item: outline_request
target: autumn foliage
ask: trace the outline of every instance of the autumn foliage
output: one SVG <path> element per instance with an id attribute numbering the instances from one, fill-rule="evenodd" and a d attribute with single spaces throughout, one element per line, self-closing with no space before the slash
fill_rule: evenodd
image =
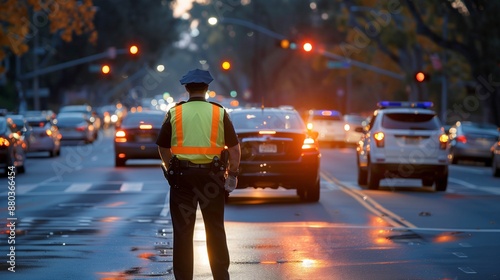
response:
<path id="1" fill-rule="evenodd" d="M 10 53 L 20 56 L 29 50 L 29 42 L 38 32 L 42 28 L 49 27 L 52 33 L 58 32 L 63 40 L 68 42 L 72 40 L 72 35 L 81 35 L 85 33 L 89 34 L 89 41 L 93 43 L 97 41 L 97 33 L 94 28 L 93 19 L 96 12 L 93 5 L 92 0 L 85 0 L 81 1 L 73 0 L 50 0 L 46 1 L 32 0 L 3 0 L 0 6 L 0 62 Z"/>

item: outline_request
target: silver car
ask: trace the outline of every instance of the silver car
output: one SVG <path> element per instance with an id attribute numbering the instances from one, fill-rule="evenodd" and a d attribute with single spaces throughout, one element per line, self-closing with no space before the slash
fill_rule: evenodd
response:
<path id="1" fill-rule="evenodd" d="M 493 124 L 470 122 L 458 122 L 449 129 L 450 143 L 450 152 L 449 157 L 452 163 L 456 164 L 461 160 L 468 160 L 483 161 L 487 166 L 491 166 L 492 160 L 491 148 L 498 140 L 499 134 L 497 126 Z"/>
<path id="2" fill-rule="evenodd" d="M 58 127 L 53 124 L 52 121 L 44 117 L 29 117 L 28 122 L 32 128 L 34 140 L 31 144 L 29 148 L 28 152 L 48 152 L 50 157 L 56 156 L 60 155 L 60 141 L 62 136 L 59 131 Z"/>
<path id="3" fill-rule="evenodd" d="M 94 135 L 95 135 L 94 131 L 95 129 L 92 123 L 85 114 L 79 113 L 60 113 L 54 122 L 57 126 L 61 135 L 61 141 L 82 141 L 87 144 L 87 143 L 91 143 L 95 140 Z"/>

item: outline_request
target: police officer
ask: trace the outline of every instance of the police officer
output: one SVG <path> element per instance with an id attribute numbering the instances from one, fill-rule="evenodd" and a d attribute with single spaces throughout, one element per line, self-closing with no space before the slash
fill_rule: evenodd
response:
<path id="1" fill-rule="evenodd" d="M 180 103 L 173 107 L 167 114 L 156 142 L 158 146 L 165 174 L 170 186 L 170 211 L 173 227 L 173 267 L 174 275 L 177 280 L 193 278 L 193 238 L 197 207 L 200 206 L 205 226 L 207 249 L 211 269 L 214 279 L 229 279 L 229 256 L 224 225 L 224 215 L 225 191 L 230 192 L 236 188 L 238 171 L 241 152 L 239 143 L 233 126 L 224 108 L 218 104 L 206 101 L 205 96 L 208 86 L 214 80 L 208 71 L 196 69 L 189 72 L 180 79 L 180 83 L 184 85 L 189 95 L 189 100 Z M 221 152 L 226 145 L 229 153 L 228 164 L 221 160 Z"/>

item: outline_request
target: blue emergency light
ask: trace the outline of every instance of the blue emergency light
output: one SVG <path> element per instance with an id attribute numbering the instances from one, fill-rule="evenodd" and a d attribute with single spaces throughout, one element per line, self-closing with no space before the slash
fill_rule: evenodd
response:
<path id="1" fill-rule="evenodd" d="M 333 110 L 315 110 L 314 113 L 314 115 L 329 116 L 339 116 L 340 114 L 340 112 Z"/>
<path id="2" fill-rule="evenodd" d="M 390 108 L 388 107 L 397 108 L 423 108 L 425 109 L 433 107 L 433 102 L 429 101 L 417 102 L 397 101 L 381 101 L 376 104 L 380 108 Z"/>

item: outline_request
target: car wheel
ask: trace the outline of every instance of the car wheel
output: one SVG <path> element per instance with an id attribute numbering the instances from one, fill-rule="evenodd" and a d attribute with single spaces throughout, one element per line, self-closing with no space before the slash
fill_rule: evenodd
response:
<path id="1" fill-rule="evenodd" d="M 376 190 L 379 189 L 380 180 L 382 179 L 380 174 L 376 171 L 375 171 L 373 167 L 369 162 L 367 174 L 368 172 L 367 179 L 368 189 L 372 190 Z"/>
<path id="2" fill-rule="evenodd" d="M 486 167 L 487 166 L 492 166 L 493 158 L 488 158 L 490 159 L 486 159 L 484 162 Z"/>
<path id="3" fill-rule="evenodd" d="M 25 167 L 23 162 L 23 165 L 18 167 L 17 166 L 18 171 L 20 174 L 25 173 Z"/>
<path id="4" fill-rule="evenodd" d="M 438 175 L 438 176 L 435 182 L 435 190 L 438 191 L 446 191 L 448 183 L 448 169 L 446 169 L 442 174 Z"/>
<path id="5" fill-rule="evenodd" d="M 56 151 L 52 150 L 50 150 L 49 153 L 49 157 L 54 157 L 56 153 Z"/>
<path id="6" fill-rule="evenodd" d="M 120 167 L 125 166 L 126 159 L 122 159 L 122 158 L 115 157 L 115 165 L 116 167 Z"/>
<path id="7" fill-rule="evenodd" d="M 500 177 L 500 166 L 498 166 L 497 161 L 497 159 L 496 161 L 494 157 L 492 160 L 492 173 L 494 177 Z"/>
<path id="8" fill-rule="evenodd" d="M 319 178 L 315 183 L 310 186 L 309 186 L 301 191 L 302 195 L 302 196 L 299 195 L 301 199 L 302 200 L 308 202 L 315 202 L 319 201 L 320 195 L 320 185 Z M 299 189 L 297 189 L 298 193 L 299 193 Z"/>
<path id="9" fill-rule="evenodd" d="M 433 183 L 434 185 L 434 180 L 431 178 L 423 178 L 422 181 L 423 186 L 426 187 L 432 187 Z"/>

